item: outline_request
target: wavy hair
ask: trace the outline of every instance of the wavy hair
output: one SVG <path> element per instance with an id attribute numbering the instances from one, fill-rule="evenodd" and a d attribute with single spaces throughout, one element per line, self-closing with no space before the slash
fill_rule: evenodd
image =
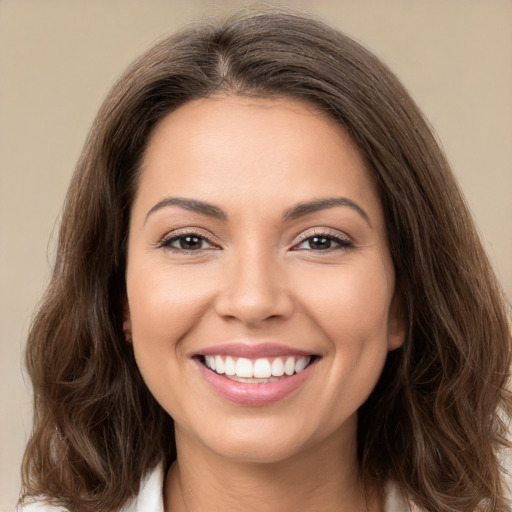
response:
<path id="1" fill-rule="evenodd" d="M 393 480 L 420 507 L 429 512 L 507 511 L 497 452 L 505 445 L 506 423 L 512 411 L 507 388 L 511 358 L 509 308 L 481 245 L 472 220 L 443 152 L 418 107 L 391 71 L 371 53 L 345 35 L 310 16 L 278 9 L 193 25 L 161 41 L 132 64 L 108 94 L 92 126 L 65 201 L 53 275 L 29 333 L 25 360 L 34 390 L 34 423 L 22 466 L 24 497 L 42 494 L 75 512 L 118 510 L 138 491 L 140 479 L 162 459 L 169 465 L 176 457 L 173 422 L 145 387 L 122 329 L 127 227 L 142 157 L 150 135 L 160 120 L 186 102 L 219 94 L 293 98 L 312 104 L 345 129 L 364 156 L 380 193 L 408 336 L 402 348 L 390 353 L 376 388 L 359 412 L 358 453 L 363 476 L 378 483 Z"/>

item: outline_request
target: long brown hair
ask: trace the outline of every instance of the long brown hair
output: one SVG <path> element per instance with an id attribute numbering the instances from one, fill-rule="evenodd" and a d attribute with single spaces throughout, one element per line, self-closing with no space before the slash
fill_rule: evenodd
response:
<path id="1" fill-rule="evenodd" d="M 379 188 L 404 316 L 408 319 L 408 335 L 403 348 L 390 353 L 378 385 L 359 413 L 358 451 L 363 475 L 376 482 L 395 481 L 417 505 L 429 511 L 507 511 L 497 455 L 506 442 L 504 421 L 512 411 L 507 387 L 511 357 L 511 342 L 506 301 L 487 260 L 467 208 L 443 154 L 417 106 L 397 79 L 377 58 L 348 37 L 317 20 L 300 14 L 274 10 L 193 26 L 161 41 L 133 64 L 111 90 L 97 116 L 71 182 L 64 209 L 53 276 L 28 336 L 26 362 L 34 392 L 34 425 L 23 463 L 24 496 L 42 494 L 73 511 L 117 510 L 138 491 L 140 479 L 162 459 L 168 465 L 176 458 L 172 420 L 147 390 L 138 371 L 130 344 L 123 339 L 122 322 L 127 225 L 141 160 L 152 130 L 163 117 L 188 101 L 221 92 L 235 95 L 286 96 L 311 103 L 341 125 L 358 145 Z"/>

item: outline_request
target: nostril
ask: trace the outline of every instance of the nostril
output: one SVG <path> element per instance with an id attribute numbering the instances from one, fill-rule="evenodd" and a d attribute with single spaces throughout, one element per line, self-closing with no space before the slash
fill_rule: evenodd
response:
<path id="1" fill-rule="evenodd" d="M 227 320 L 237 320 L 246 325 L 259 325 L 264 322 L 287 319 L 292 315 L 294 308 L 293 302 L 287 294 L 278 290 L 271 293 L 263 294 L 248 290 L 245 293 L 240 289 L 233 294 L 226 294 L 219 298 L 216 304 L 216 311 L 218 315 Z"/>

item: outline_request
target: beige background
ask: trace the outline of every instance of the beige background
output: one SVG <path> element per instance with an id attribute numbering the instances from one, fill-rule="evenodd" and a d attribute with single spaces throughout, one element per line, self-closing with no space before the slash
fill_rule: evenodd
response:
<path id="1" fill-rule="evenodd" d="M 22 376 L 21 352 L 32 312 L 47 282 L 56 231 L 56 223 L 66 187 L 90 123 L 109 85 L 132 59 L 163 34 L 205 15 L 221 15 L 246 2 L 108 0 L 100 1 L 0 0 L 0 396 L 0 511 L 13 509 L 19 484 L 19 462 L 30 425 L 30 391 Z M 362 41 L 384 59 L 399 75 L 430 119 L 444 145 L 473 212 L 486 245 L 508 295 L 512 298 L 512 1 L 499 0 L 301 1 L 282 3 L 309 9 Z"/>

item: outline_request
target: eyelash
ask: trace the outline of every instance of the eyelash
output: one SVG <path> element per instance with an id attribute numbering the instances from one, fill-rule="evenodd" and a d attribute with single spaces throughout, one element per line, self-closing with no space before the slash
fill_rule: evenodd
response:
<path id="1" fill-rule="evenodd" d="M 219 249 L 219 247 L 208 239 L 205 235 L 194 231 L 187 230 L 187 231 L 178 234 L 174 233 L 169 236 L 162 239 L 156 246 L 158 248 L 163 248 L 171 251 L 172 252 L 183 254 L 192 254 L 197 253 L 205 249 L 193 250 L 189 250 L 172 246 L 171 244 L 182 239 L 189 237 L 193 237 L 199 239 L 200 242 L 206 242 L 211 245 L 215 249 Z"/>
<path id="2" fill-rule="evenodd" d="M 300 240 L 298 244 L 295 244 L 292 250 L 297 251 L 309 250 L 313 252 L 324 253 L 329 253 L 333 251 L 346 250 L 354 248 L 354 244 L 347 238 L 343 237 L 338 234 L 335 234 L 331 232 L 321 231 L 319 230 L 312 233 L 306 233 L 300 236 Z M 334 247 L 329 247 L 326 249 L 303 249 L 297 248 L 302 244 L 315 238 L 324 239 L 330 243 L 334 242 L 338 246 Z"/>
<path id="3" fill-rule="evenodd" d="M 300 241 L 291 248 L 292 251 L 308 251 L 320 253 L 329 253 L 333 251 L 348 250 L 355 248 L 353 244 L 349 239 L 333 233 L 319 230 L 312 233 L 306 233 L 300 236 Z M 188 237 L 193 237 L 198 239 L 200 243 L 207 242 L 211 247 L 206 250 L 216 249 L 215 250 L 221 249 L 204 235 L 195 231 L 188 230 L 184 232 L 171 234 L 170 236 L 166 237 L 156 244 L 156 248 L 163 248 L 175 253 L 186 254 L 194 254 L 206 249 L 202 248 L 194 250 L 173 247 L 172 244 Z M 326 240 L 330 244 L 335 242 L 336 247 L 329 247 L 325 249 L 300 249 L 299 246 L 315 238 Z"/>

